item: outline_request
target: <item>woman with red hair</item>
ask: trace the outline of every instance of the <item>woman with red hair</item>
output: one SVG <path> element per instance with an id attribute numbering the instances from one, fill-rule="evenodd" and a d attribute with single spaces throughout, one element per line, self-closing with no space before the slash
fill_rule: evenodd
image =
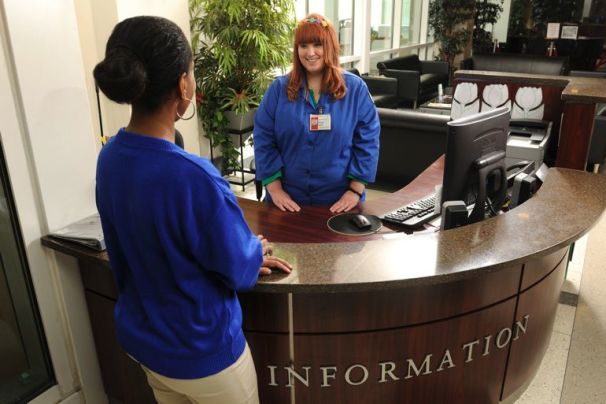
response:
<path id="1" fill-rule="evenodd" d="M 277 78 L 268 89 L 255 116 L 254 139 L 257 176 L 267 188 L 267 199 L 281 210 L 295 212 L 300 210 L 300 205 L 330 205 L 330 210 L 335 213 L 349 211 L 364 199 L 365 185 L 374 181 L 378 159 L 380 127 L 376 109 L 365 84 L 360 78 L 341 69 L 339 65 L 339 45 L 334 27 L 326 18 L 317 14 L 310 14 L 298 23 L 295 33 L 293 50 L 292 69 L 288 74 Z"/>

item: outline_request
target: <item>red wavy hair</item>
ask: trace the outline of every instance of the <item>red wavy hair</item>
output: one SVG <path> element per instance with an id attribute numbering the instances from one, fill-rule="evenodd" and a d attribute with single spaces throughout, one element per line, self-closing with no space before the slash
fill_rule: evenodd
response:
<path id="1" fill-rule="evenodd" d="M 289 79 L 287 91 L 289 101 L 295 101 L 300 87 L 305 76 L 306 72 L 300 61 L 298 53 L 298 48 L 300 44 L 322 44 L 324 53 L 324 68 L 321 91 L 325 93 L 331 94 L 334 99 L 338 100 L 344 97 L 347 89 L 339 63 L 339 56 L 340 48 L 335 29 L 328 19 L 318 14 L 310 14 L 297 24 L 295 32 L 292 59 L 292 69 L 289 75 Z"/>

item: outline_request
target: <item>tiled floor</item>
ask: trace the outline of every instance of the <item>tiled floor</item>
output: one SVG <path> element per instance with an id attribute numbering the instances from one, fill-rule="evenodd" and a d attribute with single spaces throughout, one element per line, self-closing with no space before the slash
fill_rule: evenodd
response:
<path id="1" fill-rule="evenodd" d="M 606 214 L 599 223 L 586 235 L 576 242 L 573 255 L 562 290 L 550 343 L 537 374 L 526 390 L 515 404 L 591 404 L 606 403 Z M 234 192 L 240 196 L 255 200 L 254 187 L 249 186 L 244 193 L 234 187 Z M 382 192 L 370 190 L 366 193 L 369 200 L 380 196 Z"/>

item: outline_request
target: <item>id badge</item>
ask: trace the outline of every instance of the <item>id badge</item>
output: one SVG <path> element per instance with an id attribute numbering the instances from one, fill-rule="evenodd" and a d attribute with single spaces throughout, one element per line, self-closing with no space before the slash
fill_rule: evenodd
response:
<path id="1" fill-rule="evenodd" d="M 331 130 L 331 118 L 330 114 L 310 114 L 310 131 L 324 131 Z"/>

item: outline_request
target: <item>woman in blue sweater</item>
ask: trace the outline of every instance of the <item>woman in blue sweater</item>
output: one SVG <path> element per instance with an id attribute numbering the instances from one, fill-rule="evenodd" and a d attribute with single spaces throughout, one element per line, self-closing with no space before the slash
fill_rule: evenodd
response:
<path id="1" fill-rule="evenodd" d="M 122 129 L 103 148 L 97 161 L 96 196 L 110 261 L 119 292 L 115 310 L 117 336 L 125 351 L 141 364 L 159 403 L 258 403 L 255 368 L 241 327 L 242 315 L 236 291 L 253 288 L 260 273 L 269 273 L 273 267 L 289 273 L 290 264 L 269 254 L 267 240 L 252 234 L 227 183 L 208 160 L 188 153 L 176 146 L 174 122 L 185 114 L 194 97 L 195 88 L 192 53 L 186 37 L 176 24 L 159 17 L 135 17 L 120 22 L 114 29 L 107 43 L 105 59 L 94 68 L 94 77 L 101 90 L 114 102 L 132 104 L 132 115 L 127 127 Z"/>
<path id="2" fill-rule="evenodd" d="M 257 176 L 266 187 L 271 202 L 283 211 L 298 211 L 301 205 L 328 205 L 334 213 L 351 210 L 364 196 L 365 185 L 374 181 L 378 159 L 380 126 L 377 112 L 366 85 L 361 78 L 342 70 L 339 65 L 339 46 L 335 30 L 330 22 L 321 15 L 311 14 L 299 22 L 295 32 L 291 72 L 276 79 L 266 92 L 255 116 L 254 141 Z"/>

